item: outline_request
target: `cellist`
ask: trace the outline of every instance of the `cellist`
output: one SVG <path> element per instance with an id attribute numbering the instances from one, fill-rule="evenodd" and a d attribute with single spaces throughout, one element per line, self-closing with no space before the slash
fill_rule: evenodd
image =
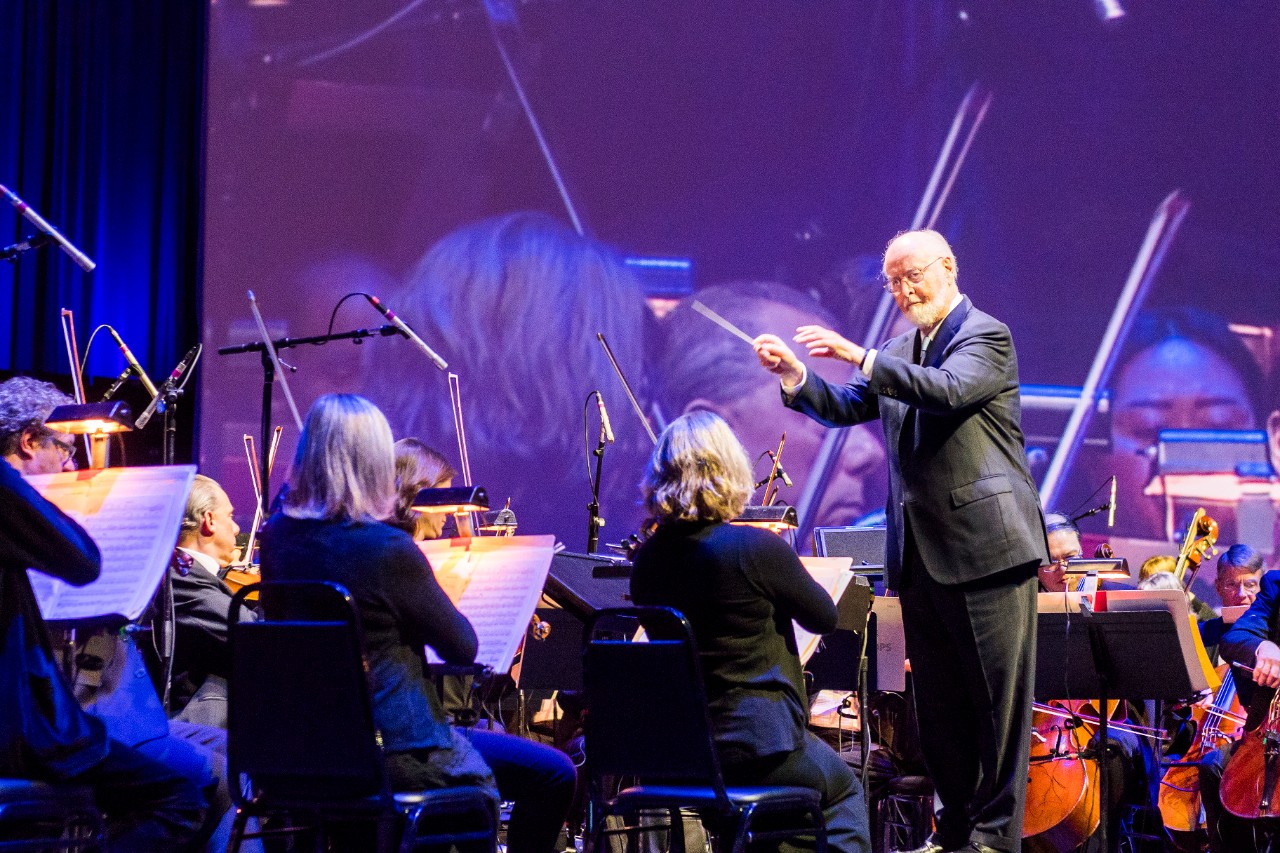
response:
<path id="1" fill-rule="evenodd" d="M 1225 550 L 1218 560 L 1216 586 L 1224 607 L 1250 605 L 1250 609 L 1223 633 L 1222 617 L 1202 624 L 1202 633 L 1207 650 L 1216 643 L 1222 659 L 1254 667 L 1253 678 L 1237 668 L 1234 673 L 1243 707 L 1250 708 L 1254 683 L 1269 687 L 1280 685 L 1280 649 L 1277 645 L 1277 599 L 1280 594 L 1280 576 L 1264 576 L 1262 569 L 1262 556 L 1247 545 L 1237 544 Z M 1210 850 L 1214 853 L 1233 853 L 1255 849 L 1255 834 L 1250 823 L 1234 816 L 1222 808 L 1219 791 L 1223 769 L 1230 755 L 1229 750 L 1218 750 L 1204 756 L 1199 775 Z M 1258 721 L 1251 719 L 1247 728 L 1252 729 Z"/>

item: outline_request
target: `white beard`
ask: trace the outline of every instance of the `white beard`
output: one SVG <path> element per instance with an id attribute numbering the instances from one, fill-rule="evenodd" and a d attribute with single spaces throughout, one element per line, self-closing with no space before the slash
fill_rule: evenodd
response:
<path id="1" fill-rule="evenodd" d="M 931 302 L 917 303 L 907 308 L 906 313 L 908 318 L 918 329 L 927 330 L 935 326 L 947 315 L 947 305 L 935 301 Z"/>

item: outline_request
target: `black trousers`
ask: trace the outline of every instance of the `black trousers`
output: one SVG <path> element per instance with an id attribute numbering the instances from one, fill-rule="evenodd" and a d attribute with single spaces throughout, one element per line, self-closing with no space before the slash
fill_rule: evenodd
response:
<path id="1" fill-rule="evenodd" d="M 943 808 L 937 814 L 936 840 L 948 848 L 959 848 L 972 840 L 1009 853 L 1020 850 L 1027 781 L 1036 643 L 1037 570 L 1034 563 L 961 585 L 941 585 L 930 577 L 909 537 L 900 592 L 907 653 L 911 663 L 923 755 Z"/>
<path id="2" fill-rule="evenodd" d="M 791 786 L 812 788 L 820 794 L 828 835 L 829 849 L 835 853 L 870 853 L 868 820 L 863 790 L 857 775 L 834 750 L 811 732 L 805 731 L 803 745 L 796 750 L 749 762 L 722 765 L 726 784 L 748 786 Z M 812 841 L 806 844 L 802 841 L 790 843 L 782 849 L 796 851 L 813 849 Z"/>

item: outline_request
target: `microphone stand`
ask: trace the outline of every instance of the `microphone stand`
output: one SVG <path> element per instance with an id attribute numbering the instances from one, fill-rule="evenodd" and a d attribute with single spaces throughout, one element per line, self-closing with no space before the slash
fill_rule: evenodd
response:
<path id="1" fill-rule="evenodd" d="M 601 485 L 601 476 L 605 448 L 607 444 L 603 420 L 596 448 L 591 453 L 597 459 L 592 488 L 592 500 L 588 507 L 589 515 L 588 535 L 586 552 L 593 555 L 597 551 L 600 527 L 604 526 L 605 521 L 599 516 L 599 497 Z"/>
<path id="2" fill-rule="evenodd" d="M 269 476 L 272 423 L 272 401 L 275 367 L 270 354 L 262 341 L 255 341 L 251 343 L 221 347 L 217 351 L 219 355 L 227 355 L 254 352 L 260 353 L 263 373 L 260 457 L 261 496 L 264 518 L 268 511 L 270 499 Z M 350 340 L 359 344 L 364 338 L 396 336 L 402 334 L 398 328 L 388 324 L 375 329 L 358 329 L 347 332 L 294 338 L 281 338 L 270 342 L 276 351 L 304 345 L 319 345 L 336 340 Z"/>
<path id="3" fill-rule="evenodd" d="M 40 232 L 34 235 L 28 236 L 25 240 L 0 249 L 0 261 L 9 261 L 14 264 L 22 252 L 42 247 L 52 241 L 52 236 L 44 232 Z"/>
<path id="4" fill-rule="evenodd" d="M 163 636 L 159 645 L 160 667 L 163 677 L 162 706 L 167 717 L 170 709 L 172 673 L 176 635 L 176 614 L 171 572 L 166 569 L 159 591 L 159 621 L 163 631 Z M 157 390 L 156 395 L 144 412 L 149 412 L 159 408 L 163 416 L 163 432 L 162 457 L 164 466 L 175 465 L 177 420 L 177 403 L 185 391 L 178 383 L 194 365 L 194 361 L 178 375 L 170 374 Z"/>

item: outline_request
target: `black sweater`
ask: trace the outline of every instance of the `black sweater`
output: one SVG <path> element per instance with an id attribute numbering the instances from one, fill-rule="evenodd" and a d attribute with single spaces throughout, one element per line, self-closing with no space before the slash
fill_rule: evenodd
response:
<path id="1" fill-rule="evenodd" d="M 638 550 L 631 579 L 631 593 L 635 604 L 670 606 L 682 612 L 692 623 L 717 743 L 726 762 L 745 761 L 799 748 L 807 718 L 807 702 L 792 621 L 818 634 L 835 629 L 838 611 L 826 591 L 812 579 L 792 550 L 780 537 L 764 530 L 720 524 L 676 523 L 663 526 Z"/>
<path id="2" fill-rule="evenodd" d="M 427 674 L 424 645 L 430 645 L 446 662 L 462 664 L 473 662 L 478 643 L 471 625 L 444 594 L 422 552 L 408 534 L 387 524 L 293 519 L 278 513 L 269 520 L 262 534 L 261 569 L 264 580 L 316 580 L 337 582 L 349 590 L 358 606 L 364 637 L 364 650 L 369 662 L 374 715 L 388 752 L 449 746 L 451 737 L 436 689 Z"/>

